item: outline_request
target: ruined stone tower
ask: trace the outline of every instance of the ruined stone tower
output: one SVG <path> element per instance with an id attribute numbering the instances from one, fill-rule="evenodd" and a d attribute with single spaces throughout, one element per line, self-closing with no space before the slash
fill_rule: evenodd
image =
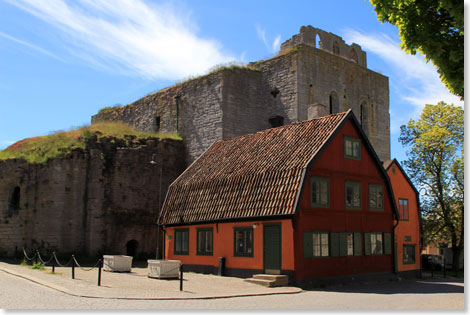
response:
<path id="1" fill-rule="evenodd" d="M 184 141 L 150 141 L 131 148 L 116 140 L 92 143 L 85 149 L 76 151 L 64 158 L 56 158 L 39 165 L 31 164 L 21 159 L 13 159 L 0 162 L 0 256 L 10 256 L 20 252 L 21 248 L 54 250 L 61 253 L 80 253 L 95 255 L 104 253 L 125 254 L 129 251 L 128 244 L 139 244 L 136 253 L 154 255 L 157 241 L 156 224 L 162 202 L 169 185 L 192 162 L 216 141 L 342 111 L 353 110 L 380 159 L 390 160 L 390 131 L 388 78 L 367 68 L 366 54 L 357 44 L 347 45 L 340 37 L 309 26 L 300 28 L 300 33 L 283 43 L 279 54 L 275 57 L 241 66 L 222 67 L 206 75 L 177 84 L 146 96 L 126 106 L 103 110 L 91 118 L 92 122 L 117 121 L 126 123 L 141 131 L 179 132 Z"/>
<path id="2" fill-rule="evenodd" d="M 302 26 L 298 34 L 283 43 L 279 54 L 271 59 L 251 63 L 245 67 L 224 67 L 207 75 L 177 84 L 149 95 L 127 106 L 100 113 L 92 117 L 92 122 L 105 121 L 121 121 L 143 131 L 177 131 L 184 139 L 186 150 L 186 160 L 187 166 L 214 142 L 269 128 L 352 109 L 380 158 L 384 160 L 390 159 L 390 130 L 388 78 L 367 68 L 366 54 L 358 44 L 347 45 L 341 37 L 309 26 Z"/>

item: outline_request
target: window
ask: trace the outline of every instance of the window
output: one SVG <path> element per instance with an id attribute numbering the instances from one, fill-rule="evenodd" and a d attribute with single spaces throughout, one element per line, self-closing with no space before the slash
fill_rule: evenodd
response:
<path id="1" fill-rule="evenodd" d="M 175 231 L 174 252 L 175 255 L 188 255 L 189 253 L 189 230 L 187 229 L 176 229 Z"/>
<path id="2" fill-rule="evenodd" d="M 329 180 L 328 178 L 316 177 L 312 177 L 311 180 L 311 207 L 329 207 Z"/>
<path id="3" fill-rule="evenodd" d="M 415 245 L 403 245 L 403 264 L 415 264 Z"/>
<path id="4" fill-rule="evenodd" d="M 371 184 L 369 186 L 369 206 L 370 210 L 382 211 L 384 210 L 383 195 L 383 185 Z"/>
<path id="5" fill-rule="evenodd" d="M 361 183 L 359 182 L 347 181 L 345 183 L 345 207 L 348 209 L 360 209 L 361 207 Z"/>
<path id="6" fill-rule="evenodd" d="M 408 221 L 409 219 L 409 215 L 408 200 L 406 199 L 399 199 L 399 210 L 400 220 L 404 221 Z"/>
<path id="7" fill-rule="evenodd" d="M 332 257 L 343 256 L 362 256 L 361 233 L 359 232 L 342 232 L 340 233 L 330 233 L 330 254 Z"/>
<path id="8" fill-rule="evenodd" d="M 274 128 L 279 127 L 284 125 L 284 118 L 281 116 L 277 115 L 268 119 L 269 122 L 271 126 L 271 128 Z"/>
<path id="9" fill-rule="evenodd" d="M 253 257 L 253 228 L 234 228 L 234 256 L 242 256 Z"/>
<path id="10" fill-rule="evenodd" d="M 319 257 L 329 257 L 329 232 L 324 231 L 320 232 L 319 230 L 314 232 L 307 232 L 303 233 L 304 243 L 304 258 Z"/>
<path id="11" fill-rule="evenodd" d="M 360 145 L 360 140 L 355 138 L 348 137 L 344 137 L 344 157 L 346 158 L 359 160 L 361 158 Z"/>
<path id="12" fill-rule="evenodd" d="M 213 229 L 211 228 L 199 228 L 201 229 L 197 229 L 197 255 L 212 255 L 213 253 Z"/>
<path id="13" fill-rule="evenodd" d="M 156 116 L 155 119 L 155 132 L 159 132 L 160 130 L 160 126 L 161 120 L 160 116 Z"/>
<path id="14" fill-rule="evenodd" d="M 338 42 L 335 41 L 333 45 L 333 53 L 338 55 L 340 54 L 340 50 Z"/>
<path id="15" fill-rule="evenodd" d="M 365 243 L 365 255 L 391 255 L 391 233 L 373 232 L 368 233 L 364 233 Z"/>
<path id="16" fill-rule="evenodd" d="M 329 99 L 329 113 L 331 114 L 338 113 L 339 111 L 339 105 L 338 96 L 336 92 L 332 91 L 330 94 Z"/>

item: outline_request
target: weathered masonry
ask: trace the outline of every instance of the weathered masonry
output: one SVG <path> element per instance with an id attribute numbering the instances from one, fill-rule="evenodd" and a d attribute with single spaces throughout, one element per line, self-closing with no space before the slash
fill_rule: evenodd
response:
<path id="1" fill-rule="evenodd" d="M 156 229 L 160 206 L 163 202 L 167 187 L 184 169 L 183 161 L 179 157 L 183 156 L 183 146 L 181 141 L 156 139 L 150 139 L 139 145 L 126 148 L 125 140 L 112 138 L 103 138 L 96 142 L 88 141 L 86 149 L 77 149 L 64 158 L 49 159 L 45 164 L 31 164 L 22 159 L 0 160 L 0 257 L 11 256 L 21 253 L 23 246 L 29 250 L 38 249 L 49 255 L 53 250 L 60 254 L 73 253 L 93 256 L 105 253 L 114 253 L 136 255 L 154 255 L 157 241 Z"/>
<path id="2" fill-rule="evenodd" d="M 128 124 L 141 131 L 177 131 L 184 139 L 186 165 L 193 161 L 215 142 L 266 129 L 352 109 L 381 160 L 390 159 L 390 130 L 388 77 L 367 69 L 366 54 L 358 44 L 347 45 L 339 36 L 308 26 L 302 26 L 298 34 L 283 43 L 279 54 L 271 59 L 251 63 L 245 67 L 227 67 L 201 77 L 177 84 L 146 96 L 129 105 L 100 113 L 92 117 L 92 122 L 105 121 L 120 121 Z"/>

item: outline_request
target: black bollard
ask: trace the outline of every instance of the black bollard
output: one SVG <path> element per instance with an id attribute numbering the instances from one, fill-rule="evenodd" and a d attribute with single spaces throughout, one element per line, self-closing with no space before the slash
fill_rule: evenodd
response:
<path id="1" fill-rule="evenodd" d="M 446 270 L 445 257 L 443 257 L 443 276 L 446 277 Z"/>
<path id="2" fill-rule="evenodd" d="M 52 262 L 52 273 L 55 273 L 55 257 L 53 257 Z"/>
<path id="3" fill-rule="evenodd" d="M 36 256 L 35 254 L 36 259 L 35 260 L 35 264 L 38 265 L 39 263 L 39 252 L 40 251 L 36 250 Z"/>
<path id="4" fill-rule="evenodd" d="M 183 264 L 181 264 L 180 267 L 180 291 L 183 291 Z"/>
<path id="5" fill-rule="evenodd" d="M 75 266 L 74 255 L 72 255 L 72 279 L 75 279 Z"/>
<path id="6" fill-rule="evenodd" d="M 101 273 L 102 265 L 102 261 L 100 258 L 99 260 L 98 267 L 99 265 L 98 272 L 98 286 L 101 286 Z"/>

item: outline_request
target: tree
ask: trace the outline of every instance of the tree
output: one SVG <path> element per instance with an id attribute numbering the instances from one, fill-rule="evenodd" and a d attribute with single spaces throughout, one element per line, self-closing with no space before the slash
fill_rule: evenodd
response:
<path id="1" fill-rule="evenodd" d="M 423 235 L 427 240 L 436 239 L 450 239 L 453 256 L 453 269 L 457 270 L 461 252 L 464 246 L 464 112 L 461 107 L 450 105 L 441 102 L 436 105 L 426 105 L 418 121 L 409 120 L 408 124 L 401 126 L 401 134 L 399 140 L 404 146 L 411 146 L 407 153 L 408 159 L 402 163 L 416 186 L 424 188 L 427 193 L 424 197 L 422 209 L 423 221 Z"/>
<path id="2" fill-rule="evenodd" d="M 414 55 L 417 51 L 425 55 L 427 61 L 431 60 L 438 70 L 441 80 L 452 93 L 464 99 L 464 0 L 370 0 L 380 21 L 390 23 L 398 27 L 399 33 L 402 40 L 401 48 Z"/>

